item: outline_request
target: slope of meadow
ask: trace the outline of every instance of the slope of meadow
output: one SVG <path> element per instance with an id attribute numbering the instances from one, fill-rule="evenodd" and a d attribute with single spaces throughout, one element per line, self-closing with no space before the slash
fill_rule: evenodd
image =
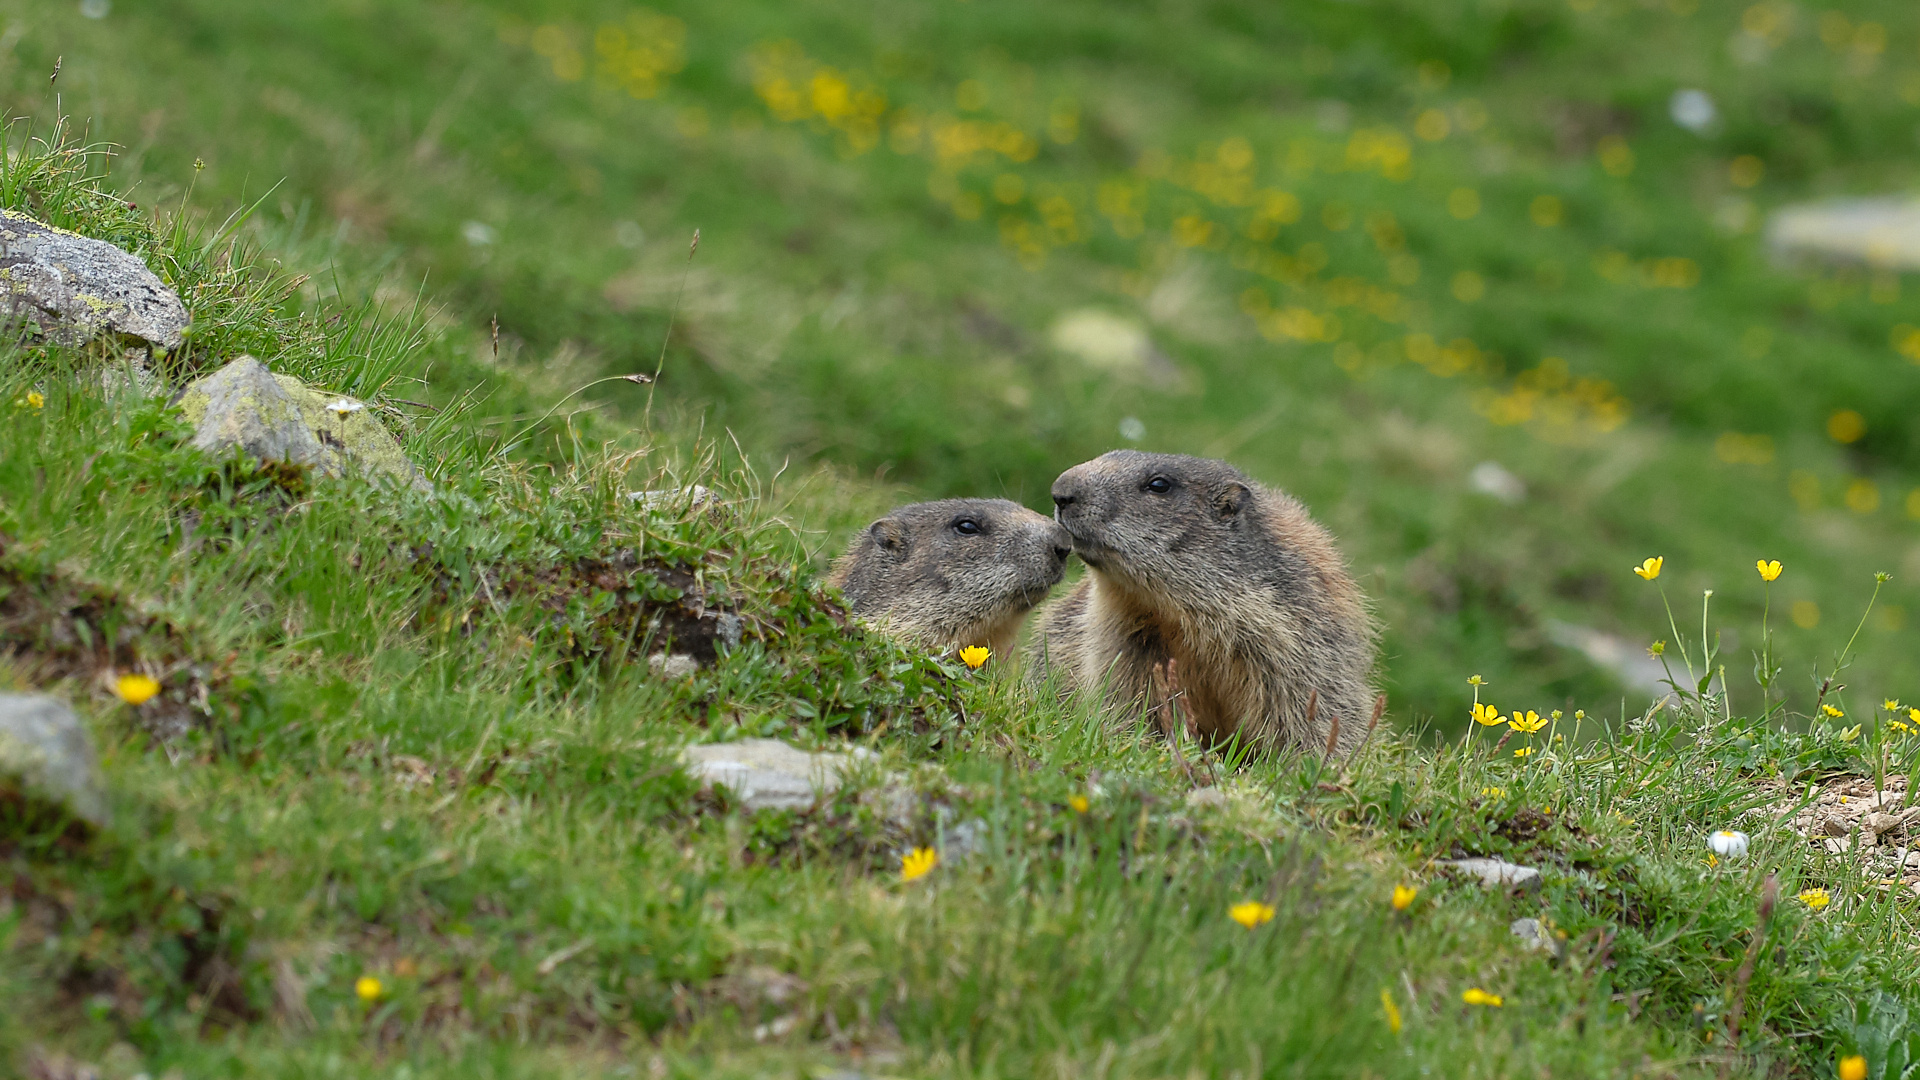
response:
<path id="1" fill-rule="evenodd" d="M 982 5 L 591 6 L 122 4 L 0 5 L 0 76 L 15 114 L 0 203 L 137 251 L 189 301 L 197 331 L 167 370 L 177 380 L 246 352 L 326 388 L 371 398 L 436 490 L 301 481 L 193 451 L 173 410 L 101 387 L 99 350 L 9 349 L 0 370 L 0 686 L 72 699 L 99 740 L 115 819 L 97 835 L 0 803 L 0 1060 L 29 1075 L 503 1075 L 1432 1075 L 1829 1075 L 1853 1053 L 1880 1079 L 1917 1057 L 1914 872 L 1899 861 L 1913 826 L 1808 841 L 1798 823 L 1912 774 L 1905 635 L 1910 386 L 1898 276 L 1769 264 L 1756 225 L 1777 201 L 1906 181 L 1920 57 L 1908 8 L 1608 4 Z M 907 494 L 1005 493 L 1038 506 L 1058 469 L 1119 442 L 1221 455 L 1301 494 L 1342 536 L 1388 628 L 1389 719 L 1353 760 L 1251 759 L 1148 739 L 1022 684 L 1002 656 L 976 672 L 852 628 L 814 572 L 847 531 Z M 748 813 L 677 766 L 682 744 L 755 735 L 876 752 L 844 790 L 810 810 Z M 690 591 L 749 627 L 742 646 L 687 679 L 653 674 L 641 629 Z M 1659 711 L 1553 639 L 1561 623 L 1663 642 L 1682 694 Z M 1448 878 L 1436 858 L 1502 856 L 1546 871 L 1539 891 L 1509 896 Z M 1708 90 L 1720 117 L 1699 135 L 1666 117 L 1676 87 Z M 156 703 L 118 701 L 110 675 L 134 667 L 163 677 Z M 1492 460 L 1522 481 L 1516 503 L 1478 492 L 1468 477 Z M 659 395 L 599 376 L 654 369 L 673 312 Z M 1744 858 L 1708 858 L 1716 828 L 1751 833 Z M 1476 697 L 1519 719 L 1460 734 Z M 626 499 L 701 483 L 725 503 Z M 1508 926 L 1539 918 L 1551 944 L 1529 950 Z M 53 60 L 61 106 L 83 131 L 54 139 Z M 1770 590 L 1751 574 L 1758 555 L 1788 564 Z M 1653 584 L 1626 572 L 1649 553 L 1668 557 Z M 903 855 L 934 851 L 934 871 L 908 881 Z M 1702 632 L 1724 647 L 1703 684 Z"/>

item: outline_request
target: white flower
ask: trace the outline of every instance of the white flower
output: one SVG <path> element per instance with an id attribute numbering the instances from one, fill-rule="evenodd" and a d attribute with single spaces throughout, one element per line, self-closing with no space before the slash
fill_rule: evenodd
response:
<path id="1" fill-rule="evenodd" d="M 1708 846 L 1716 855 L 1730 859 L 1743 858 L 1747 853 L 1749 845 L 1749 836 L 1743 832 L 1732 830 L 1720 830 L 1713 833 L 1709 839 Z"/>
<path id="2" fill-rule="evenodd" d="M 364 403 L 345 398 L 340 398 L 328 404 L 326 408 L 334 412 L 343 419 L 349 414 L 363 410 L 367 407 Z"/>

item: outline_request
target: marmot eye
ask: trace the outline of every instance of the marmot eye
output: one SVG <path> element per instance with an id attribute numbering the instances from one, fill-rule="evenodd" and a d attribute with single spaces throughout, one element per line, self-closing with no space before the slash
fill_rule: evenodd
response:
<path id="1" fill-rule="evenodd" d="M 1145 489 L 1153 493 L 1162 494 L 1168 493 L 1173 486 L 1170 480 L 1165 477 L 1154 477 L 1145 484 Z"/>
<path id="2" fill-rule="evenodd" d="M 955 521 L 951 527 L 960 535 L 975 535 L 981 532 L 981 528 L 977 522 L 971 519 L 962 518 Z"/>

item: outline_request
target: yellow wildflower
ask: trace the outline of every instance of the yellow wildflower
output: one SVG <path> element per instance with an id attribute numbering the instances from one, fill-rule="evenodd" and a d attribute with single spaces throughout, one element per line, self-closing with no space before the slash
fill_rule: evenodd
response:
<path id="1" fill-rule="evenodd" d="M 1831 704 L 1823 704 L 1821 710 L 1828 718 L 1843 718 L 1845 715 L 1844 711 Z"/>
<path id="2" fill-rule="evenodd" d="M 1503 798 L 1507 795 L 1505 789 L 1500 787 L 1483 787 L 1480 793 L 1483 797 L 1496 798 Z"/>
<path id="3" fill-rule="evenodd" d="M 114 693 L 129 704 L 137 706 L 149 701 L 160 692 L 160 684 L 151 677 L 140 674 L 119 675 L 114 684 Z"/>
<path id="4" fill-rule="evenodd" d="M 1547 721 L 1541 718 L 1536 712 L 1528 711 L 1523 714 L 1517 709 L 1509 721 L 1509 726 L 1513 731 L 1524 734 L 1530 734 L 1538 732 L 1546 725 Z"/>
<path id="5" fill-rule="evenodd" d="M 1391 1033 L 1398 1035 L 1402 1028 L 1402 1017 L 1400 1012 L 1397 1008 L 1389 991 L 1383 988 L 1380 995 L 1381 1002 L 1386 1021 Z"/>
<path id="6" fill-rule="evenodd" d="M 1831 899 L 1827 890 L 1823 888 L 1812 888 L 1800 892 L 1797 897 L 1808 908 L 1815 911 L 1821 910 L 1829 904 Z"/>
<path id="7" fill-rule="evenodd" d="M 354 989 L 357 996 L 364 1002 L 370 1004 L 377 1000 L 383 995 L 384 989 L 380 980 L 370 975 L 364 975 L 356 981 Z"/>
<path id="8" fill-rule="evenodd" d="M 1882 708 L 1891 713 L 1898 713 L 1902 707 L 1901 703 L 1896 699 L 1890 698 L 1883 701 Z"/>
<path id="9" fill-rule="evenodd" d="M 903 882 L 911 882 L 923 877 L 932 871 L 938 863 L 939 859 L 937 852 L 930 848 L 916 848 L 902 857 L 901 868 L 901 877 Z"/>
<path id="10" fill-rule="evenodd" d="M 44 408 L 45 400 L 44 396 L 38 391 L 30 391 L 24 398 L 26 406 L 36 411 L 40 411 Z"/>
<path id="11" fill-rule="evenodd" d="M 1908 711 L 1908 719 L 1917 724 L 1920 724 L 1920 708 L 1910 708 Z"/>
<path id="12" fill-rule="evenodd" d="M 1783 568 L 1781 562 L 1777 560 L 1757 560 L 1756 567 L 1763 581 L 1770 583 L 1776 580 L 1780 575 Z"/>
<path id="13" fill-rule="evenodd" d="M 1851 1055 L 1840 1059 L 1837 1069 L 1839 1080 L 1866 1080 L 1868 1073 L 1867 1064 L 1864 1057 L 1860 1055 Z"/>
<path id="14" fill-rule="evenodd" d="M 1494 726 L 1504 722 L 1506 718 L 1501 715 L 1496 707 L 1489 704 L 1476 702 L 1472 708 L 1472 720 L 1484 726 Z"/>
<path id="15" fill-rule="evenodd" d="M 1505 1000 L 1501 996 L 1489 993 L 1477 987 L 1469 989 L 1463 993 L 1462 998 L 1463 1002 L 1469 1005 L 1484 1006 L 1497 1008 L 1503 1006 Z"/>
<path id="16" fill-rule="evenodd" d="M 1633 572 L 1644 579 L 1650 581 L 1656 579 L 1661 572 L 1665 557 L 1649 557 L 1642 564 L 1633 568 Z"/>
<path id="17" fill-rule="evenodd" d="M 1090 806 L 1090 800 L 1084 795 L 1075 794 L 1068 799 L 1068 804 L 1076 813 L 1085 814 L 1089 812 Z"/>
<path id="18" fill-rule="evenodd" d="M 978 669 L 986 663 L 990 656 L 990 650 L 984 646 L 970 646 L 960 650 L 959 657 L 971 669 Z"/>
<path id="19" fill-rule="evenodd" d="M 1394 911 L 1405 911 L 1411 906 L 1418 893 L 1418 888 L 1401 884 L 1394 887 L 1391 902 Z"/>
<path id="20" fill-rule="evenodd" d="M 1230 906 L 1229 915 L 1234 921 L 1251 930 L 1271 920 L 1274 916 L 1276 910 L 1273 906 L 1256 901 L 1249 900 Z"/>
<path id="21" fill-rule="evenodd" d="M 1513 753 L 1516 758 L 1523 759 L 1530 756 L 1534 751 L 1532 747 L 1523 747 L 1516 749 Z"/>

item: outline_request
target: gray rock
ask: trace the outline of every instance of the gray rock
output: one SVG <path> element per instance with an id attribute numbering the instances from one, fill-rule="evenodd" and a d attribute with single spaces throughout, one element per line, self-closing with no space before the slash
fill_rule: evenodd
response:
<path id="1" fill-rule="evenodd" d="M 281 461 L 324 469 L 325 461 L 319 441 L 307 426 L 300 409 L 266 367 L 251 356 L 243 356 L 190 385 L 177 402 L 195 427 L 194 446 L 216 454 L 238 445 L 259 460 Z"/>
<path id="2" fill-rule="evenodd" d="M 1436 864 L 1462 877 L 1473 879 L 1484 887 L 1514 890 L 1535 890 L 1542 884 L 1540 870 L 1492 858 L 1470 858 L 1459 860 L 1441 860 Z"/>
<path id="3" fill-rule="evenodd" d="M 166 351 L 179 347 L 190 318 L 180 299 L 140 259 L 110 244 L 46 225 L 14 211 L 0 209 L 0 288 L 9 318 L 30 325 L 38 335 L 55 344 L 78 346 L 107 332 L 134 337 Z"/>
<path id="4" fill-rule="evenodd" d="M 427 481 L 363 401 L 319 391 L 288 375 L 272 373 L 255 358 L 243 355 L 185 388 L 175 401 L 196 429 L 195 445 L 214 452 L 239 445 L 258 458 L 311 466 L 320 476 L 337 477 L 352 469 L 393 478 L 419 491 L 430 490 Z"/>
<path id="5" fill-rule="evenodd" d="M 103 784 L 89 736 L 72 710 L 60 700 L 40 695 L 0 694 L 0 788 L 17 784 L 22 794 L 54 805 L 97 827 L 104 827 L 110 819 Z"/>
<path id="6" fill-rule="evenodd" d="M 1883 269 L 1908 270 L 1920 268 L 1920 200 L 1906 197 L 1879 197 L 1840 200 L 1786 207 L 1774 213 L 1767 227 L 1767 243 L 1776 257 L 1820 259 L 1865 264 Z"/>
<path id="7" fill-rule="evenodd" d="M 688 746 L 682 754 L 688 773 L 707 783 L 725 785 L 750 812 L 765 809 L 807 809 L 820 797 L 838 791 L 844 775 L 855 761 L 872 756 L 871 752 L 857 747 L 849 753 L 805 752 L 776 739 L 754 738 L 731 743 Z"/>
<path id="8" fill-rule="evenodd" d="M 1547 952 L 1557 957 L 1561 955 L 1565 944 L 1550 933 L 1539 919 L 1531 918 L 1521 918 L 1510 923 L 1510 932 L 1526 949 Z"/>

